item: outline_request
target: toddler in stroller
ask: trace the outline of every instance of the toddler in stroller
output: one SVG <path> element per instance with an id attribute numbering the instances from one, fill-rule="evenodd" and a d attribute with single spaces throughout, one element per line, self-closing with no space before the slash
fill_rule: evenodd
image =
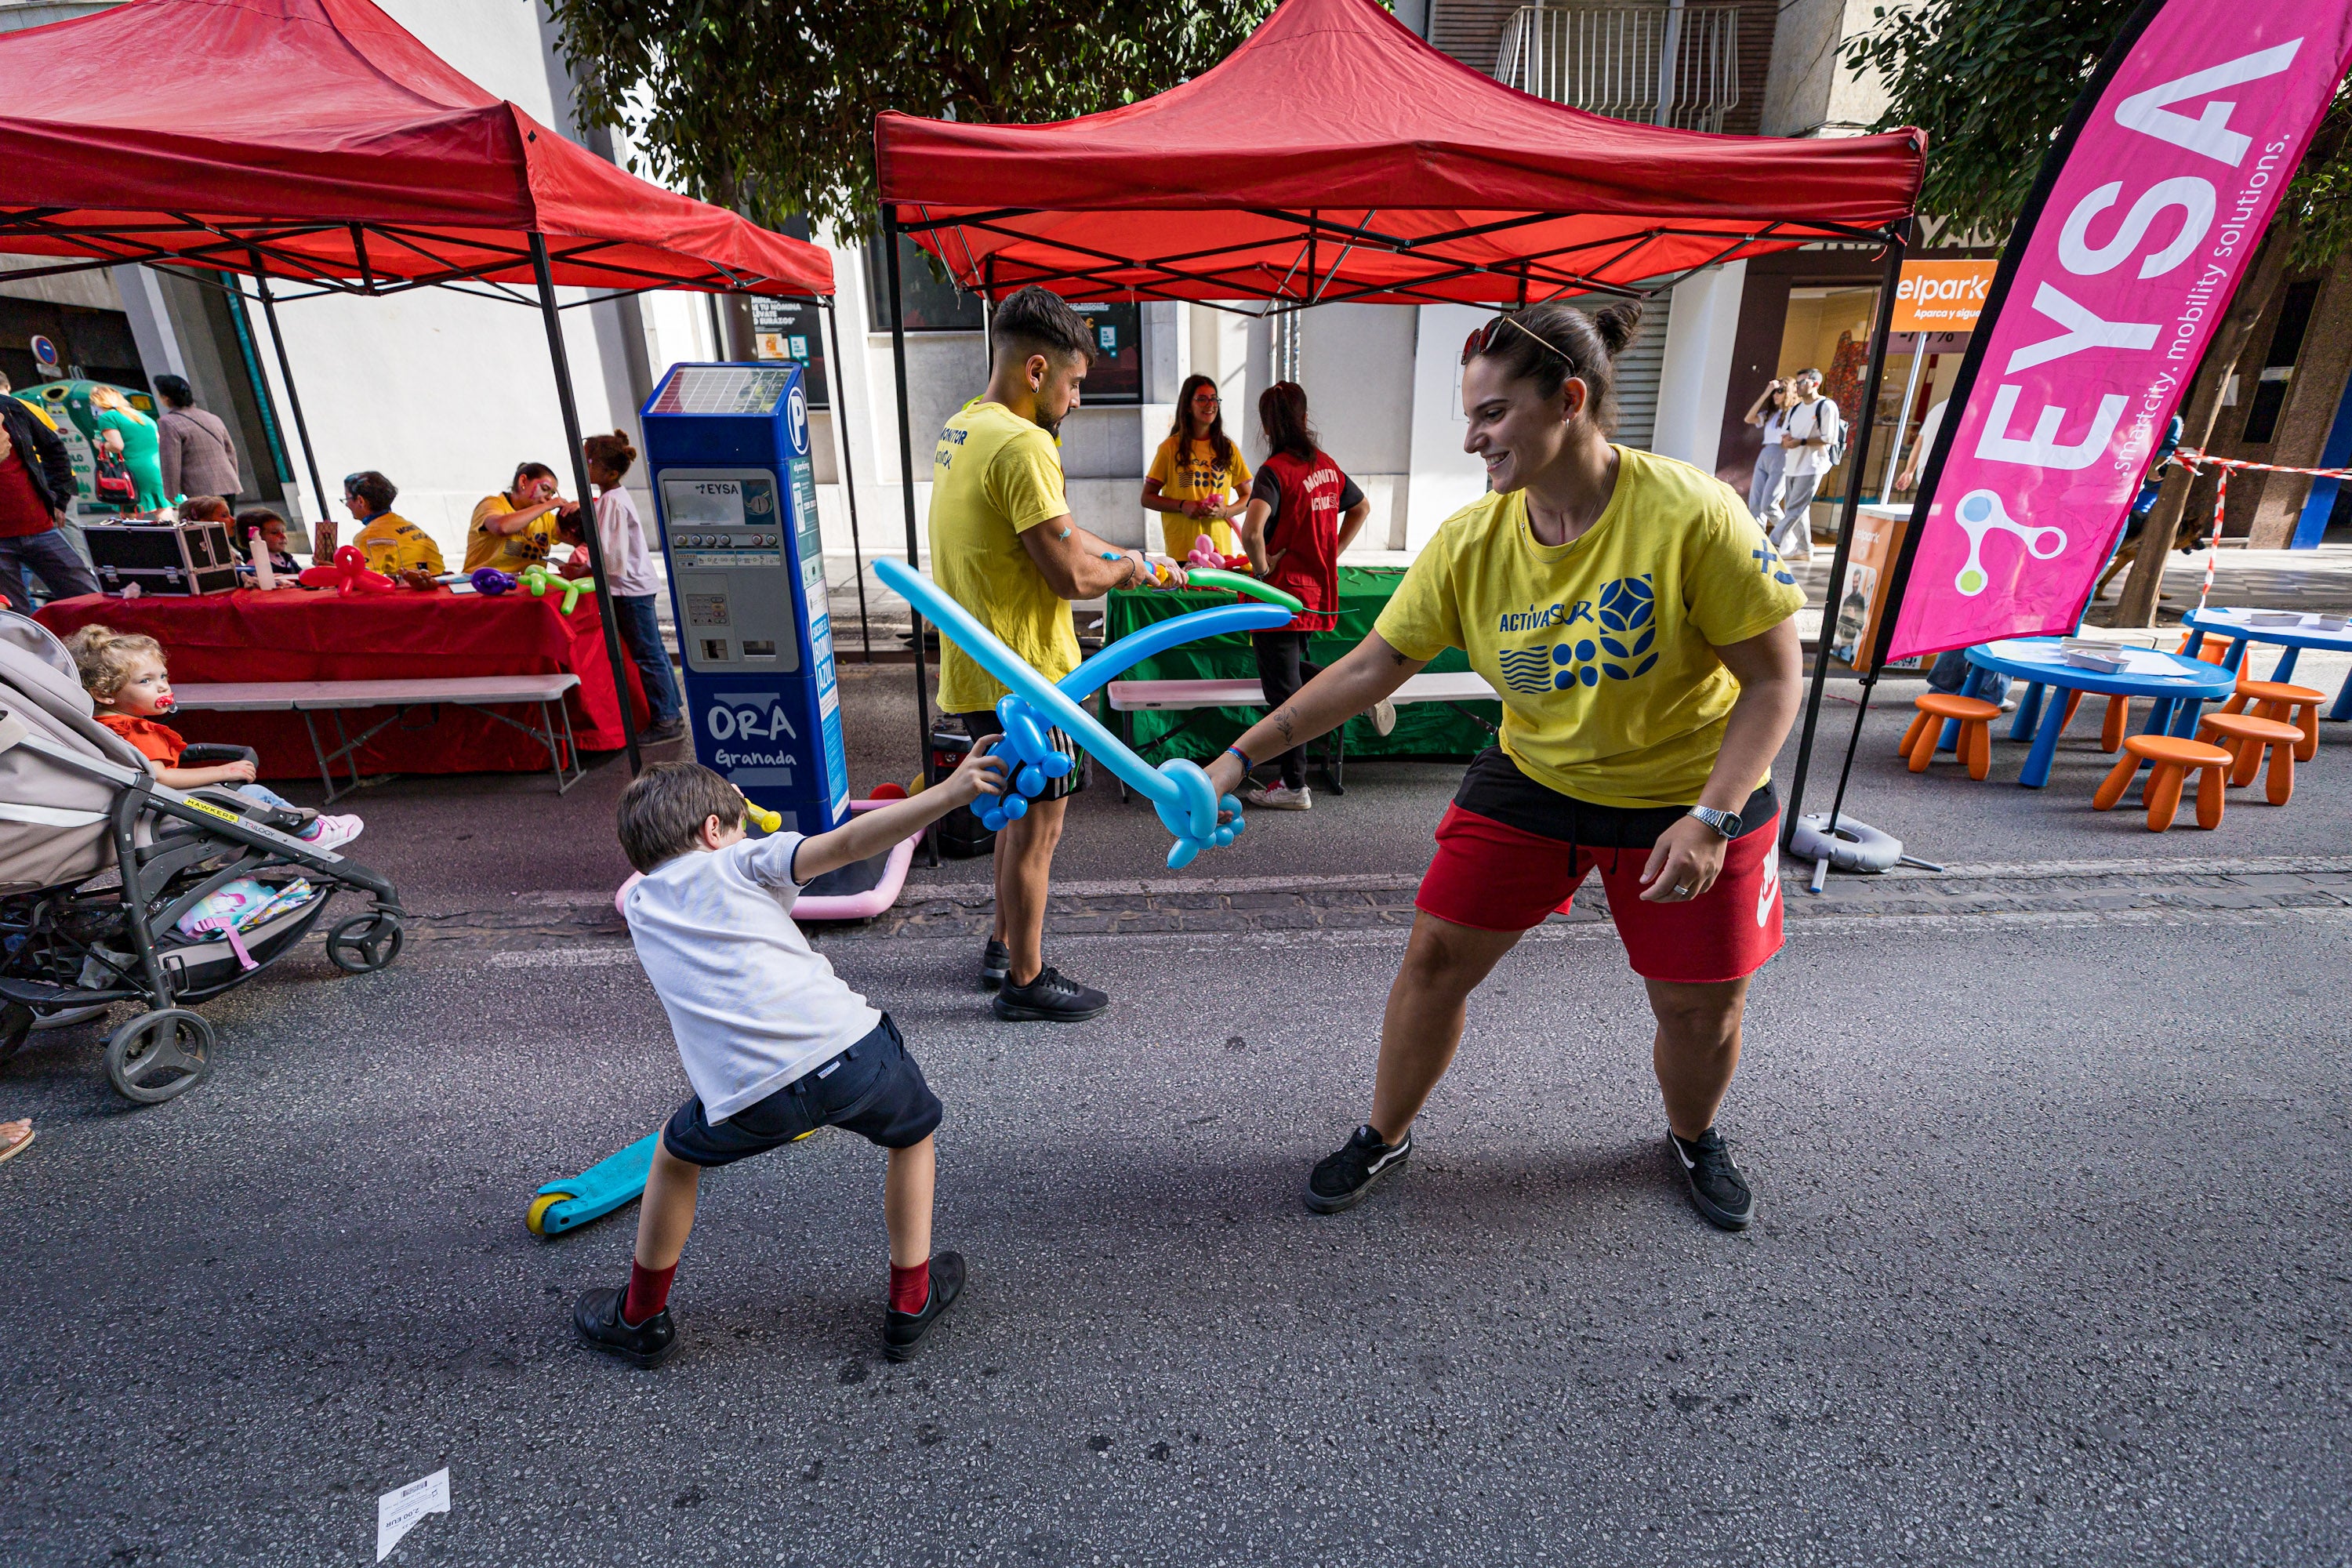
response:
<path id="1" fill-rule="evenodd" d="M 152 1104 L 184 1092 L 209 1071 L 213 1028 L 187 1005 L 226 991 L 290 951 L 320 921 L 337 892 L 361 893 L 370 903 L 331 928 L 328 958 L 346 973 L 382 970 L 401 950 L 403 910 L 390 880 L 299 836 L 310 815 L 212 784 L 184 790 L 151 770 L 149 758 L 97 718 L 68 648 L 36 621 L 0 612 L 0 1059 L 20 1047 L 33 1027 L 65 1024 L 131 1001 L 142 1010 L 110 1034 L 104 1060 L 110 1081 L 129 1099 Z"/>

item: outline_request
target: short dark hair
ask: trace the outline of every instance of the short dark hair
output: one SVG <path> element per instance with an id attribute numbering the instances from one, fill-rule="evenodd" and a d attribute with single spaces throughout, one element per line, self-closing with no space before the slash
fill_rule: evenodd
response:
<path id="1" fill-rule="evenodd" d="M 545 464 L 533 461 L 519 463 L 509 487 L 509 490 L 520 485 L 525 479 L 557 479 L 555 471 Z"/>
<path id="2" fill-rule="evenodd" d="M 1614 361 L 1636 336 L 1643 310 L 1639 301 L 1617 301 L 1591 313 L 1556 300 L 1501 316 L 1475 357 L 1499 359 L 1513 380 L 1532 379 L 1543 398 L 1554 397 L 1570 377 L 1584 382 L 1589 395 L 1587 413 L 1603 434 L 1613 433 L 1620 416 L 1614 394 Z"/>
<path id="3" fill-rule="evenodd" d="M 646 873 L 695 847 L 703 824 L 713 816 L 727 823 L 741 819 L 745 802 L 737 788 L 713 771 L 692 762 L 667 762 L 652 764 L 628 786 L 618 805 L 617 834 L 627 858 L 636 870 Z"/>
<path id="4" fill-rule="evenodd" d="M 240 542 L 272 523 L 284 527 L 284 519 L 272 509 L 257 507 L 240 510 L 236 514 L 235 522 Z"/>
<path id="5" fill-rule="evenodd" d="M 346 494 L 359 500 L 373 512 L 380 514 L 390 510 L 397 497 L 398 488 L 379 471 L 367 470 L 350 476 L 345 482 Z"/>
<path id="6" fill-rule="evenodd" d="M 153 380 L 154 389 L 168 404 L 176 408 L 191 406 L 194 401 L 194 392 L 189 383 L 182 376 L 168 374 L 156 376 Z"/>
<path id="7" fill-rule="evenodd" d="M 1823 373 L 1817 367 L 1807 367 L 1795 373 L 1796 376 L 1801 377 L 1810 376 L 1818 380 L 1823 378 Z"/>
<path id="8" fill-rule="evenodd" d="M 1090 325 L 1060 296 L 1040 286 L 1031 285 L 1020 289 L 993 309 L 991 319 L 991 344 L 999 357 L 1026 357 L 1027 353 L 1042 352 L 1065 357 L 1078 356 L 1091 363 L 1096 353 L 1096 341 Z"/>

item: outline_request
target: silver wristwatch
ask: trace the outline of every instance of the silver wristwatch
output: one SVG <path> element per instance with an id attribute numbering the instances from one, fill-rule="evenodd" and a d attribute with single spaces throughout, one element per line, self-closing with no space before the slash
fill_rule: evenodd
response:
<path id="1" fill-rule="evenodd" d="M 1727 840 L 1737 839 L 1742 829 L 1742 820 L 1737 813 L 1722 811 L 1702 805 L 1693 805 L 1685 815 L 1701 821 Z"/>

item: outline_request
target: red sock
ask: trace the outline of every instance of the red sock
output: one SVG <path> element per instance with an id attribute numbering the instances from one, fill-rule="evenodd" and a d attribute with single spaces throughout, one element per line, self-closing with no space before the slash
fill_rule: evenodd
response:
<path id="1" fill-rule="evenodd" d="M 677 1265 L 657 1270 L 648 1268 L 632 1260 L 630 1279 L 621 1313 L 623 1322 L 629 1326 L 640 1326 L 665 1307 Z"/>
<path id="2" fill-rule="evenodd" d="M 892 1264 L 889 1270 L 889 1307 L 893 1310 L 909 1314 L 920 1313 L 927 1302 L 929 1291 L 929 1266 L 927 1260 L 913 1266 L 904 1268 Z"/>

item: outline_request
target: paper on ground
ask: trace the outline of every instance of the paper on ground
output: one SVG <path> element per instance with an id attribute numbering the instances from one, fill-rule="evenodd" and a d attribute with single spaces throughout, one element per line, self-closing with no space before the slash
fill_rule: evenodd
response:
<path id="1" fill-rule="evenodd" d="M 380 1496 L 376 1562 L 382 1563 L 405 1535 L 429 1512 L 447 1513 L 450 1508 L 449 1472 L 446 1468 L 415 1482 Z"/>

